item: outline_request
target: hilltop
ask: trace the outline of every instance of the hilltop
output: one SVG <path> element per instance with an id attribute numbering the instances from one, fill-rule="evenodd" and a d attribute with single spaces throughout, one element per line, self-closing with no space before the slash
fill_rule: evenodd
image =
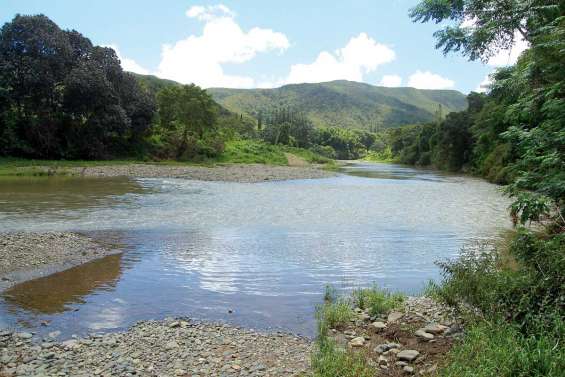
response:
<path id="1" fill-rule="evenodd" d="M 233 112 L 257 117 L 260 112 L 267 112 L 278 107 L 289 107 L 296 111 L 303 112 L 317 127 L 326 126 L 372 130 L 395 127 L 410 124 L 428 122 L 434 120 L 441 105 L 443 117 L 450 112 L 467 109 L 466 95 L 454 90 L 425 90 L 406 87 L 392 88 L 375 86 L 363 83 L 339 80 L 330 82 L 310 84 L 294 84 L 272 89 L 243 89 L 211 88 L 207 90 L 218 103 Z"/>

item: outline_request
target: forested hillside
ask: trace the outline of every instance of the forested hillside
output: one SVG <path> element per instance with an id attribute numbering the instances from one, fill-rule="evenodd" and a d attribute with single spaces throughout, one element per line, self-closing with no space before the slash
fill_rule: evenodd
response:
<path id="1" fill-rule="evenodd" d="M 324 83 L 287 85 L 277 89 L 236 89 L 212 88 L 207 90 L 216 101 L 231 111 L 250 115 L 256 118 L 261 116 L 261 113 L 270 112 L 274 109 L 287 107 L 303 113 L 316 127 L 335 127 L 367 130 L 373 132 L 387 128 L 416 123 L 429 122 L 437 118 L 440 112 L 443 117 L 450 112 L 463 110 L 468 106 L 464 95 L 454 90 L 424 90 L 412 88 L 397 88 L 379 87 L 351 81 L 333 81 Z"/>

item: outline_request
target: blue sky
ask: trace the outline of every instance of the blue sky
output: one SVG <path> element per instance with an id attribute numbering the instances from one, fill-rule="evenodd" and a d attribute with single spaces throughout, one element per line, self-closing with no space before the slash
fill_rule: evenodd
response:
<path id="1" fill-rule="evenodd" d="M 270 87 L 297 82 L 311 82 L 347 79 L 391 86 L 413 86 L 423 88 L 453 88 L 466 93 L 476 88 L 495 67 L 505 63 L 512 63 L 514 58 L 506 53 L 486 64 L 467 61 L 458 55 L 445 56 L 434 48 L 433 32 L 439 27 L 434 24 L 413 24 L 407 14 L 418 0 L 352 0 L 345 2 L 310 0 L 263 1 L 253 0 L 240 1 L 120 0 L 79 1 L 75 0 L 1 0 L 0 19 L 2 23 L 10 21 L 15 14 L 45 14 L 63 28 L 78 30 L 97 44 L 113 46 L 117 49 L 125 69 L 152 74 L 186 83 L 193 82 L 205 87 L 219 86 L 236 87 Z"/>

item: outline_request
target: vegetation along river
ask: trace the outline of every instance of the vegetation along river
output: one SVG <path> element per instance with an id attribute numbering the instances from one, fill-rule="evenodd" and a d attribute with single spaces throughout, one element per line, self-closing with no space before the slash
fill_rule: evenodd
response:
<path id="1" fill-rule="evenodd" d="M 179 316 L 215 321 L 224 321 L 258 329 L 279 329 L 307 335 L 314 334 L 314 310 L 327 283 L 345 289 L 375 283 L 392 289 L 412 293 L 420 292 L 428 280 L 440 278 L 435 261 L 456 256 L 463 246 L 493 238 L 510 225 L 506 211 L 508 202 L 495 186 L 478 179 L 388 164 L 353 163 L 343 168 L 341 174 L 332 178 L 255 183 L 209 182 L 179 179 L 77 178 L 60 177 L 7 179 L 0 183 L 0 221 L 3 231 L 79 231 L 95 238 L 121 245 L 126 251 L 47 277 L 22 283 L 2 293 L 0 297 L 0 326 L 29 327 L 40 333 L 60 329 L 65 335 L 122 329 L 140 320 Z"/>

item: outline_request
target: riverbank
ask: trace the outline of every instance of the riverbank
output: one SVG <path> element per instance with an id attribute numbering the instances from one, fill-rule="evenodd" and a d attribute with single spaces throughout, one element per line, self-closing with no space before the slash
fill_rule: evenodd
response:
<path id="1" fill-rule="evenodd" d="M 192 165 L 179 163 L 145 163 L 130 161 L 48 161 L 18 160 L 10 163 L 6 163 L 0 169 L 0 176 L 56 176 L 115 177 L 120 176 L 142 178 L 178 178 L 207 181 L 219 181 L 248 183 L 300 179 L 311 179 L 331 177 L 337 175 L 325 165 L 312 164 L 299 156 L 288 153 L 288 165 L 250 164 L 243 163 L 207 166 Z M 334 168 L 336 164 L 331 164 L 330 168 Z"/>
<path id="2" fill-rule="evenodd" d="M 104 245 L 82 234 L 67 232 L 52 232 L 40 233 L 18 232 L 0 234 L 0 282 L 0 292 L 16 284 L 29 280 L 53 274 L 104 256 L 120 253 L 119 249 L 112 245 Z"/>
<path id="3" fill-rule="evenodd" d="M 196 323 L 183 319 L 141 322 L 124 332 L 100 335 L 94 334 L 89 337 L 58 341 L 56 331 L 45 338 L 36 338 L 30 333 L 23 332 L 17 333 L 0 330 L 0 376 L 30 375 L 87 376 L 241 376 L 298 376 L 307 371 L 309 366 L 311 343 L 308 339 L 281 333 L 270 334 L 219 324 Z"/>
<path id="4" fill-rule="evenodd" d="M 129 165 L 114 165 L 70 168 L 66 170 L 68 174 L 93 177 L 113 177 L 120 176 L 150 178 L 179 178 L 195 180 L 249 183 L 269 181 L 324 178 L 336 175 L 334 173 L 314 167 L 306 166 L 298 167 L 255 164 L 239 164 L 210 167 L 194 166 L 171 166 L 163 165 L 131 164 Z"/>

